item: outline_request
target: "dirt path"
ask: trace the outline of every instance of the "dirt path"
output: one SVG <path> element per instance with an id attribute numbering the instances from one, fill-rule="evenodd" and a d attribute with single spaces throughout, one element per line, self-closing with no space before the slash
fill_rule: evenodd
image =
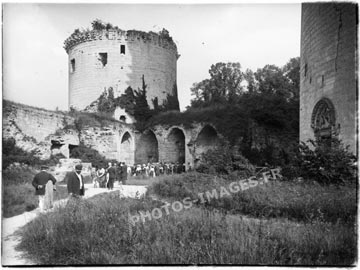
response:
<path id="1" fill-rule="evenodd" d="M 36 265 L 36 263 L 25 258 L 23 252 L 18 251 L 14 248 L 20 243 L 20 236 L 16 232 L 33 219 L 40 214 L 39 210 L 38 208 L 30 212 L 26 212 L 20 215 L 9 218 L 2 218 L 2 266 L 15 266 L 32 265 Z M 119 190 L 124 197 L 135 197 L 140 196 L 146 192 L 146 186 L 132 186 L 128 185 L 124 186 L 115 185 L 113 192 Z M 89 198 L 95 195 L 102 193 L 112 192 L 105 189 L 93 188 L 92 184 L 85 184 L 85 194 L 84 198 Z M 58 207 L 66 203 L 67 199 L 65 199 L 58 201 L 54 202 L 54 208 Z"/>

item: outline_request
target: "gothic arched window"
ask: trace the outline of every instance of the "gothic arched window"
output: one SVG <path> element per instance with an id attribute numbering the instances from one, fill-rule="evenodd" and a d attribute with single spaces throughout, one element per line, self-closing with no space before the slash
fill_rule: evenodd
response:
<path id="1" fill-rule="evenodd" d="M 314 131 L 315 137 L 318 140 L 322 141 L 326 140 L 330 140 L 332 137 L 337 135 L 336 122 L 335 113 L 335 109 L 331 101 L 326 98 L 324 98 L 318 101 L 313 110 L 312 115 L 311 122 L 311 126 Z"/>

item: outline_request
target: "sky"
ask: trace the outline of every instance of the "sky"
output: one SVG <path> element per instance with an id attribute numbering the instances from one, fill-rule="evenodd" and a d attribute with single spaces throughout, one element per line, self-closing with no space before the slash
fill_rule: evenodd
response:
<path id="1" fill-rule="evenodd" d="M 3 98 L 17 102 L 53 110 L 57 108 L 61 110 L 68 110 L 68 57 L 63 47 L 64 40 L 77 28 L 89 28 L 93 20 L 97 18 L 115 25 L 124 30 L 159 31 L 163 28 L 167 29 L 177 45 L 180 56 L 177 63 L 177 78 L 178 94 L 181 111 L 190 104 L 191 96 L 190 89 L 193 84 L 208 78 L 210 66 L 219 62 L 240 62 L 243 72 L 248 68 L 254 71 L 268 64 L 283 66 L 290 58 L 300 56 L 301 3 L 266 4 L 71 4 L 67 3 L 57 4 L 21 4 L 9 3 L 3 5 Z"/>

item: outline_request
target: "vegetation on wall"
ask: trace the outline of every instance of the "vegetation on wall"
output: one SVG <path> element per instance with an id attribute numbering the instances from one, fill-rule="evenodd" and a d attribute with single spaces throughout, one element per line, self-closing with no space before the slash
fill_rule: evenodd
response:
<path id="1" fill-rule="evenodd" d="M 105 168 L 109 162 L 118 162 L 115 160 L 107 159 L 96 150 L 83 144 L 84 143 L 80 143 L 80 145 L 74 149 L 73 148 L 72 155 L 73 158 L 77 158 L 82 160 L 82 162 L 88 162 L 92 164 L 92 166 L 97 167 L 101 167 Z"/>
<path id="2" fill-rule="evenodd" d="M 110 23 L 106 23 L 99 19 L 95 19 L 95 20 L 91 22 L 91 28 L 81 29 L 77 28 L 73 32 L 68 39 L 66 39 L 64 43 L 64 47 L 66 50 L 75 44 L 80 41 L 80 42 L 87 41 L 91 37 L 95 38 L 96 32 L 107 31 L 111 30 L 119 32 L 120 31 L 125 31 L 120 29 L 118 26 L 115 26 Z M 169 34 L 169 31 L 164 28 L 162 30 L 156 33 L 151 31 L 147 32 L 135 30 L 127 30 L 126 32 L 127 36 L 135 36 L 140 37 L 144 40 L 151 40 L 153 35 L 157 35 L 164 41 L 176 46 L 172 38 Z M 108 33 L 105 34 L 108 35 Z"/>
<path id="3" fill-rule="evenodd" d="M 14 163 L 26 164 L 35 167 L 40 167 L 41 165 L 45 165 L 52 166 L 57 164 L 60 158 L 66 158 L 62 154 L 58 154 L 53 156 L 46 160 L 41 160 L 38 156 L 38 152 L 35 150 L 29 151 L 25 151 L 16 145 L 16 142 L 14 138 L 10 138 L 6 139 L 2 138 L 2 166 L 3 170 L 4 170 Z"/>

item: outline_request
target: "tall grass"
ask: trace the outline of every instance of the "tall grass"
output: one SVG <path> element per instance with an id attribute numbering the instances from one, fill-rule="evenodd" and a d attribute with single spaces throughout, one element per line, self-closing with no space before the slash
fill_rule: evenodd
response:
<path id="1" fill-rule="evenodd" d="M 288 221 L 269 221 L 246 219 L 214 212 L 204 208 L 194 208 L 178 213 L 173 212 L 159 219 L 132 224 L 128 222 L 128 214 L 143 210 L 159 207 L 159 203 L 151 200 L 120 199 L 116 193 L 111 193 L 107 196 L 100 195 L 90 200 L 71 201 L 67 206 L 46 215 L 42 215 L 28 224 L 22 232 L 22 241 L 19 248 L 28 252 L 29 256 L 39 264 L 55 265 L 112 264 L 251 264 L 260 265 L 264 264 L 277 265 L 349 265 L 353 263 L 356 255 L 356 240 L 353 236 L 355 229 L 338 224 L 332 224 L 318 221 L 313 223 L 299 224 Z"/>
<path id="2" fill-rule="evenodd" d="M 29 167 L 22 167 L 18 168 L 12 169 L 7 169 L 3 171 L 2 176 L 2 185 L 3 189 L 2 200 L 2 211 L 3 217 L 8 218 L 17 215 L 21 214 L 26 211 L 30 211 L 38 207 L 38 198 L 35 194 L 35 190 L 31 183 L 37 171 Z M 62 186 L 58 186 L 56 192 L 54 192 L 54 201 L 62 199 L 67 197 L 68 195 L 66 187 Z"/>
<path id="3" fill-rule="evenodd" d="M 210 209 L 213 208 L 226 210 L 233 214 L 244 214 L 255 217 L 278 218 L 276 217 L 286 218 L 297 221 L 309 222 L 313 219 L 321 218 L 325 221 L 334 223 L 336 222 L 355 223 L 357 212 L 356 187 L 352 186 L 323 186 L 316 183 L 299 183 L 291 182 L 271 181 L 268 183 L 261 185 L 217 199 L 213 199 L 204 205 Z M 152 184 L 147 192 L 168 200 L 181 200 L 187 197 L 194 199 L 199 199 L 198 194 L 217 189 L 219 195 L 220 186 L 228 189 L 230 183 L 239 180 L 234 178 L 226 179 L 210 175 L 194 173 L 175 176 L 170 176 L 162 181 Z"/>

